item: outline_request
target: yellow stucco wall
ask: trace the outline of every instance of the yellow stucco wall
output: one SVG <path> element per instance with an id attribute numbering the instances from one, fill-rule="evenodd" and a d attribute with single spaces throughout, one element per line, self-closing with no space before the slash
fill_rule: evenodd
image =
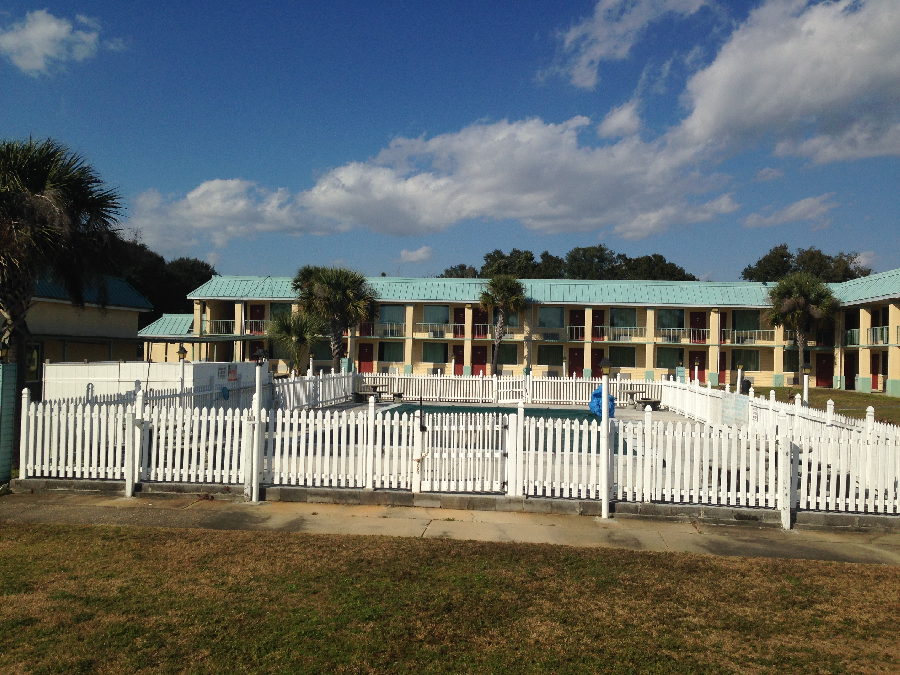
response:
<path id="1" fill-rule="evenodd" d="M 139 312 L 135 310 L 111 309 L 102 309 L 90 306 L 80 309 L 66 303 L 58 302 L 38 301 L 29 310 L 27 320 L 29 330 L 35 335 L 108 337 L 117 338 L 137 338 Z"/>

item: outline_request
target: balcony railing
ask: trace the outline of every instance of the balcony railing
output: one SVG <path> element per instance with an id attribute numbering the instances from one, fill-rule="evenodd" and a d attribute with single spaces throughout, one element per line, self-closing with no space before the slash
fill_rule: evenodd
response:
<path id="1" fill-rule="evenodd" d="M 472 324 L 472 339 L 490 339 L 491 335 L 491 329 L 494 327 L 490 324 Z"/>
<path id="2" fill-rule="evenodd" d="M 846 346 L 857 346 L 860 344 L 859 337 L 859 329 L 849 329 L 844 331 L 844 337 L 843 344 Z"/>
<path id="3" fill-rule="evenodd" d="M 593 326 L 591 333 L 591 341 L 606 341 L 606 326 Z"/>
<path id="4" fill-rule="evenodd" d="M 231 335 L 235 334 L 234 328 L 235 320 L 215 320 L 203 319 L 201 325 L 202 326 L 201 331 L 203 335 Z"/>
<path id="5" fill-rule="evenodd" d="M 586 330 L 584 326 L 568 326 L 567 331 L 568 341 L 576 341 L 583 342 L 585 338 L 585 330 Z"/>
<path id="6" fill-rule="evenodd" d="M 387 324 L 377 324 L 375 329 L 377 337 L 393 337 L 397 338 L 401 337 L 405 337 L 405 324 L 401 323 L 391 323 Z"/>
<path id="7" fill-rule="evenodd" d="M 879 327 L 871 327 L 868 331 L 868 344 L 873 345 L 877 345 L 890 344 L 889 326 L 881 326 Z"/>
<path id="8" fill-rule="evenodd" d="M 522 327 L 510 326 L 504 326 L 503 331 L 503 339 L 512 340 L 524 338 L 524 332 Z M 496 335 L 496 326 L 491 325 L 489 329 L 489 335 L 491 339 L 494 339 Z"/>
<path id="9" fill-rule="evenodd" d="M 416 323 L 415 326 L 415 333 L 427 339 L 448 339 L 455 336 L 457 324 Z"/>
<path id="10" fill-rule="evenodd" d="M 835 346 L 835 332 L 832 330 L 818 330 L 814 337 L 808 334 L 807 342 L 808 346 Z M 784 338 L 785 344 L 796 344 L 797 335 L 797 331 L 789 330 L 784 330 Z"/>
<path id="11" fill-rule="evenodd" d="M 727 344 L 733 344 L 737 345 L 748 344 L 755 344 L 763 342 L 774 342 L 775 338 L 775 330 L 722 330 L 722 341 Z"/>
<path id="12" fill-rule="evenodd" d="M 263 320 L 244 320 L 244 334 L 263 335 L 265 334 L 267 321 Z"/>
<path id="13" fill-rule="evenodd" d="M 532 335 L 533 340 L 548 342 L 556 342 L 563 341 L 566 337 L 566 333 L 565 328 L 560 327 L 556 328 L 542 327 L 538 327 Z"/>
<path id="14" fill-rule="evenodd" d="M 621 327 L 605 326 L 606 338 L 609 341 L 631 341 L 637 339 L 646 339 L 646 327 Z"/>

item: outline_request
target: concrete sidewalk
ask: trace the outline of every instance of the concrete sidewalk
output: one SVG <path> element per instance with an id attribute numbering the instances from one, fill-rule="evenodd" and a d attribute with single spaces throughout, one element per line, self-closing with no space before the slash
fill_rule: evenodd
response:
<path id="1" fill-rule="evenodd" d="M 588 516 L 390 506 L 356 506 L 300 502 L 265 502 L 258 504 L 217 499 L 142 497 L 131 499 L 93 494 L 61 493 L 10 494 L 0 498 L 0 527 L 23 523 L 95 524 L 228 530 L 243 530 L 438 538 L 485 541 L 539 543 L 584 547 L 607 547 L 643 551 L 680 552 L 717 555 L 803 559 L 900 565 L 900 532 L 882 532 L 786 531 L 748 526 L 698 524 L 694 522 L 667 522 L 621 516 L 609 520 Z"/>

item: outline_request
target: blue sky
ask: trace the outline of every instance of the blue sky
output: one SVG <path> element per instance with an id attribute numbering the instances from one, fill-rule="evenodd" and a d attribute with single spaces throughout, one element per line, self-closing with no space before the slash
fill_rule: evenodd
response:
<path id="1" fill-rule="evenodd" d="M 431 276 L 458 262 L 479 266 L 486 251 L 516 247 L 562 255 L 572 247 L 601 243 L 632 256 L 658 252 L 704 279 L 731 280 L 775 244 L 858 252 L 877 271 L 900 267 L 900 3 L 895 0 L 727 0 L 623 0 L 483 3 L 313 2 L 230 3 L 0 2 L 0 135 L 5 138 L 54 137 L 82 153 L 127 200 L 126 226 L 168 258 L 191 255 L 212 261 L 222 274 L 292 274 L 302 264 L 343 264 L 373 275 Z"/>

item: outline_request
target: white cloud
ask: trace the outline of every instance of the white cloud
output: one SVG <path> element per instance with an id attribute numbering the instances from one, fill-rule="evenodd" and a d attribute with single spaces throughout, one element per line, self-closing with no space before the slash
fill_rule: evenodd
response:
<path id="1" fill-rule="evenodd" d="M 206 254 L 205 259 L 207 263 L 214 267 L 221 261 L 221 257 L 219 253 L 215 251 L 211 251 Z"/>
<path id="2" fill-rule="evenodd" d="M 796 222 L 811 221 L 821 224 L 824 216 L 840 204 L 828 201 L 835 193 L 827 193 L 816 197 L 811 197 L 796 202 L 767 216 L 757 213 L 751 214 L 744 219 L 744 226 L 749 228 L 766 227 Z"/>
<path id="3" fill-rule="evenodd" d="M 621 106 L 610 111 L 599 125 L 598 130 L 599 136 L 607 138 L 613 138 L 631 135 L 640 131 L 641 123 L 637 108 L 638 104 L 637 99 L 632 99 Z"/>
<path id="4" fill-rule="evenodd" d="M 71 60 L 81 61 L 94 55 L 98 49 L 100 27 L 97 21 L 78 14 L 75 21 L 86 29 L 76 29 L 70 20 L 56 17 L 45 10 L 37 10 L 27 14 L 25 20 L 15 23 L 6 29 L 0 29 L 0 53 L 25 73 L 36 76 L 47 72 L 54 63 L 60 63 Z"/>
<path id="5" fill-rule="evenodd" d="M 694 13 L 707 4 L 706 0 L 598 0 L 592 16 L 569 29 L 563 37 L 563 48 L 566 55 L 566 62 L 563 68 L 573 85 L 583 88 L 593 89 L 599 81 L 599 66 L 602 61 L 625 59 L 647 25 L 670 12 L 687 16 Z"/>
<path id="6" fill-rule="evenodd" d="M 424 262 L 431 259 L 433 252 L 432 246 L 423 246 L 418 249 L 412 251 L 404 249 L 400 251 L 400 261 L 403 263 L 415 263 Z"/>
<path id="7" fill-rule="evenodd" d="M 876 261 L 877 257 L 876 253 L 873 251 L 862 251 L 856 257 L 855 264 L 862 267 L 873 267 Z"/>
<path id="8" fill-rule="evenodd" d="M 776 179 L 784 176 L 784 171 L 769 167 L 765 167 L 758 172 L 755 177 L 754 180 L 758 182 L 762 182 Z"/>
<path id="9" fill-rule="evenodd" d="M 900 4 L 895 0 L 842 0 L 809 4 L 804 0 L 770 0 L 755 10 L 733 34 L 709 66 L 695 74 L 688 83 L 685 98 L 692 111 L 679 130 L 687 143 L 710 144 L 739 144 L 772 135 L 778 142 L 777 154 L 810 157 L 815 163 L 900 153 Z"/>

